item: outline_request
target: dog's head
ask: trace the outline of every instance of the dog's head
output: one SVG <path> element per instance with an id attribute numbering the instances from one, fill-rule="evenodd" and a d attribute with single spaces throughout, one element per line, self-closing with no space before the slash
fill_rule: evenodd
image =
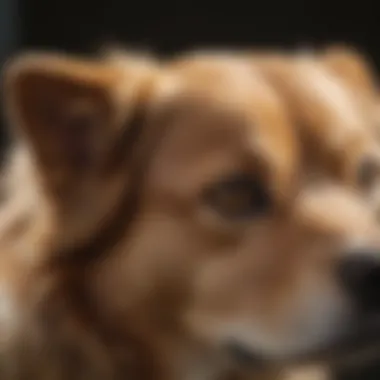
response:
<path id="1" fill-rule="evenodd" d="M 8 106 L 12 122 L 18 129 L 20 141 L 35 169 L 40 198 L 44 201 L 50 222 L 40 256 L 75 269 L 102 324 L 117 330 L 121 340 L 125 329 L 136 329 L 162 346 L 186 350 L 194 344 L 212 352 L 247 354 L 270 360 L 287 360 L 325 350 L 368 327 L 378 305 L 374 289 L 380 282 L 380 257 L 375 215 L 367 201 L 368 181 L 368 164 L 379 165 L 379 151 L 355 103 L 331 73 L 313 60 L 300 60 L 292 64 L 275 60 L 270 64 L 235 56 L 204 54 L 165 63 L 146 61 L 143 65 L 128 58 L 91 62 L 56 56 L 38 55 L 22 57 L 9 65 L 6 74 Z"/>

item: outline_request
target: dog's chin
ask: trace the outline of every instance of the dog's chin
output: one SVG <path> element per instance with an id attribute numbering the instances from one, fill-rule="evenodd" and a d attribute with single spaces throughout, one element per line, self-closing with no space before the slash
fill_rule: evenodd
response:
<path id="1" fill-rule="evenodd" d="M 261 367 L 307 364 L 324 364 L 336 367 L 342 366 L 359 365 L 380 359 L 380 314 L 371 316 L 352 325 L 348 331 L 340 336 L 331 340 L 327 340 L 318 345 L 296 352 L 272 355 L 264 353 L 260 349 L 256 349 L 248 345 L 237 340 L 232 339 L 226 343 L 225 347 L 229 355 L 236 364 L 240 366 L 256 368 Z"/>

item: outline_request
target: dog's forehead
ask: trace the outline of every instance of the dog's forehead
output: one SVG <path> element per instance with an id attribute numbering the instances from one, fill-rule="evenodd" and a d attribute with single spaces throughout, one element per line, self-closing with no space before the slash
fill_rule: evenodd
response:
<path id="1" fill-rule="evenodd" d="M 172 126 L 166 130 L 163 153 L 166 170 L 176 167 L 178 172 L 184 172 L 183 165 L 206 168 L 208 163 L 214 162 L 221 172 L 234 165 L 238 165 L 237 161 L 244 159 L 253 161 L 260 157 L 278 181 L 287 181 L 293 175 L 297 165 L 298 140 L 294 126 L 290 122 L 287 109 L 281 97 L 267 82 L 260 72 L 247 62 L 229 57 L 197 57 L 192 59 L 184 60 L 169 67 L 160 79 L 156 93 L 160 110 L 170 114 Z"/>

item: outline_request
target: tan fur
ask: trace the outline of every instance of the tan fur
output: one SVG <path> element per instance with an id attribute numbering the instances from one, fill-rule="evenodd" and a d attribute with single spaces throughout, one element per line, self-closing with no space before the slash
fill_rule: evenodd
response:
<path id="1" fill-rule="evenodd" d="M 0 211 L 0 240 L 5 298 L 9 301 L 4 318 L 0 312 L 0 331 L 16 331 L 2 345 L 1 367 L 4 378 L 95 379 L 184 379 L 217 380 L 230 374 L 238 379 L 261 375 L 233 373 L 236 367 L 223 350 L 225 339 L 241 339 L 279 364 L 317 344 L 319 336 L 333 340 L 333 332 L 344 326 L 350 309 L 335 277 L 334 266 L 349 245 L 360 240 L 363 247 L 380 248 L 375 217 L 364 191 L 357 182 L 356 169 L 367 154 L 377 160 L 377 147 L 352 95 L 319 59 L 280 56 L 262 57 L 232 54 L 198 54 L 167 62 L 144 61 L 143 65 L 122 55 L 92 63 L 68 57 L 34 54 L 10 63 L 5 73 L 7 108 L 18 140 L 6 188 L 8 198 Z M 205 200 L 203 192 L 234 174 L 243 174 L 264 190 L 270 203 L 263 215 L 234 220 L 219 214 Z M 342 103 L 333 103 L 326 94 L 315 92 L 318 78 L 327 78 L 326 87 L 332 86 Z M 85 149 L 86 157 L 77 156 L 76 145 L 65 134 L 67 127 L 81 138 L 80 153 Z M 233 207 L 246 199 L 221 200 L 220 207 Z"/>

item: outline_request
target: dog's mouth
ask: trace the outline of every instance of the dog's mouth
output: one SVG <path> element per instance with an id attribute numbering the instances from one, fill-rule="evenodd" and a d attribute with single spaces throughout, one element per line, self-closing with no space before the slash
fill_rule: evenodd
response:
<path id="1" fill-rule="evenodd" d="M 346 333 L 331 341 L 323 343 L 316 347 L 295 354 L 278 357 L 268 356 L 260 353 L 244 344 L 235 340 L 231 340 L 226 344 L 226 348 L 230 357 L 240 366 L 256 368 L 276 365 L 277 366 L 293 364 L 321 363 L 337 367 L 343 367 L 359 365 L 380 359 L 380 313 L 366 318 L 354 324 Z"/>

